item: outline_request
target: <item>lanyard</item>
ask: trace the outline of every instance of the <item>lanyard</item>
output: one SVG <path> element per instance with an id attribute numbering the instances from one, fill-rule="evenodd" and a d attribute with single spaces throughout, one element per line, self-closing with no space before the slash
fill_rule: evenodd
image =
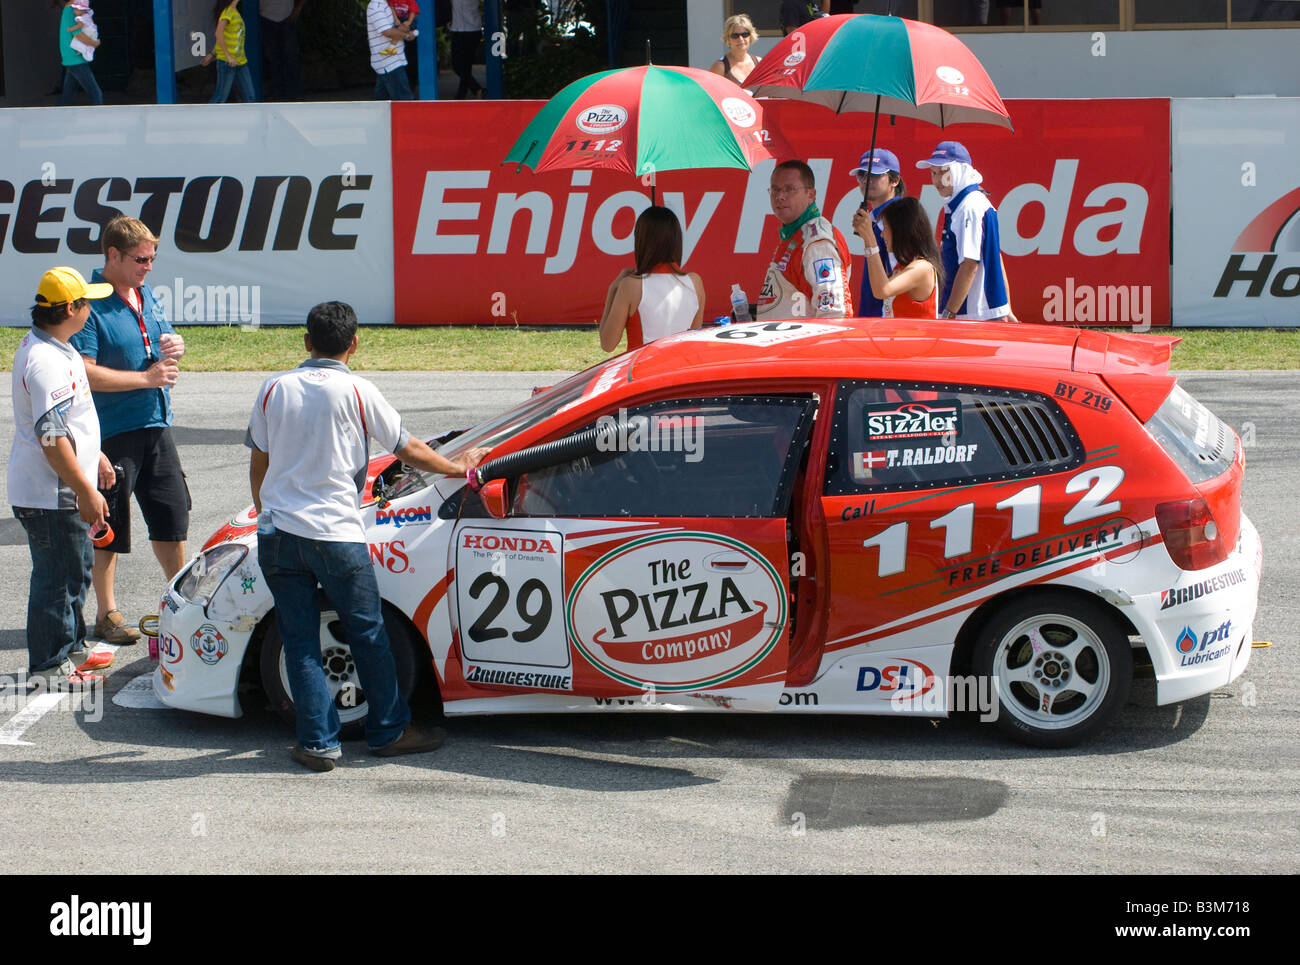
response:
<path id="1" fill-rule="evenodd" d="M 130 298 L 122 299 L 135 316 L 140 330 L 147 359 L 153 359 L 152 343 L 143 318 L 143 300 L 142 293 L 137 289 L 132 289 L 140 303 L 139 310 L 133 305 Z"/>

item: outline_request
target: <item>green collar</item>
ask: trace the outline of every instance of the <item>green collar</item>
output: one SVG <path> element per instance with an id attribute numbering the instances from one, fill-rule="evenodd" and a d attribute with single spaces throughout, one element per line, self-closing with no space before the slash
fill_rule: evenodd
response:
<path id="1" fill-rule="evenodd" d="M 779 230 L 779 236 L 782 241 L 788 241 L 805 223 L 821 216 L 815 201 L 797 218 L 789 224 L 781 226 Z"/>

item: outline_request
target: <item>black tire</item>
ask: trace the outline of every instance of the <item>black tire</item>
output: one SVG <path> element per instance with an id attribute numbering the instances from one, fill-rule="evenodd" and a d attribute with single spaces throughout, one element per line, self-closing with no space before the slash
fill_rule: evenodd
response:
<path id="1" fill-rule="evenodd" d="M 342 628 L 335 611 L 321 601 L 321 646 L 327 681 L 333 694 L 341 725 L 341 740 L 351 740 L 363 738 L 368 708 L 347 643 L 342 640 Z M 260 669 L 263 688 L 273 710 L 292 727 L 297 719 L 284 667 L 282 642 L 273 609 L 268 616 L 270 624 L 265 635 L 261 652 Z M 397 616 L 385 607 L 383 616 L 395 665 L 399 694 L 408 702 L 421 678 L 421 664 L 410 634 Z"/>
<path id="2" fill-rule="evenodd" d="M 990 692 L 997 706 L 996 726 L 1015 740 L 1035 747 L 1060 748 L 1077 744 L 1110 722 L 1126 703 L 1132 679 L 1133 659 L 1128 636 L 1118 619 L 1101 605 L 1067 592 L 1046 591 L 1021 598 L 992 616 L 981 629 L 972 652 L 972 667 L 978 678 L 991 680 Z"/>

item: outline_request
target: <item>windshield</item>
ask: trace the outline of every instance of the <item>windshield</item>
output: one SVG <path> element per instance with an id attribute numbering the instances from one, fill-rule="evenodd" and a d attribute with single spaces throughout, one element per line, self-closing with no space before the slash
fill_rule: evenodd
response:
<path id="1" fill-rule="evenodd" d="M 438 453 L 451 460 L 468 449 L 476 447 L 494 448 L 503 441 L 529 429 L 579 401 L 590 386 L 594 395 L 604 388 L 595 382 L 611 385 L 618 376 L 609 366 L 622 366 L 625 362 L 615 359 L 597 365 L 574 375 L 502 414 L 457 436 L 437 449 Z M 615 379 L 606 378 L 614 374 Z"/>

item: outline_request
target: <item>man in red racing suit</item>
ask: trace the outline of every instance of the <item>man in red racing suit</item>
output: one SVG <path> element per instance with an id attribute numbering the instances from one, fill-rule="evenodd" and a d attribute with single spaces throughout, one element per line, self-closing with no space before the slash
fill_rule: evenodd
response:
<path id="1" fill-rule="evenodd" d="M 757 320 L 808 317 L 847 317 L 853 314 L 850 291 L 850 258 L 845 238 L 820 213 L 817 207 L 814 177 L 808 165 L 801 161 L 785 161 L 773 168 L 769 191 L 773 212 L 782 223 L 778 245 L 766 274 L 756 309 Z"/>

